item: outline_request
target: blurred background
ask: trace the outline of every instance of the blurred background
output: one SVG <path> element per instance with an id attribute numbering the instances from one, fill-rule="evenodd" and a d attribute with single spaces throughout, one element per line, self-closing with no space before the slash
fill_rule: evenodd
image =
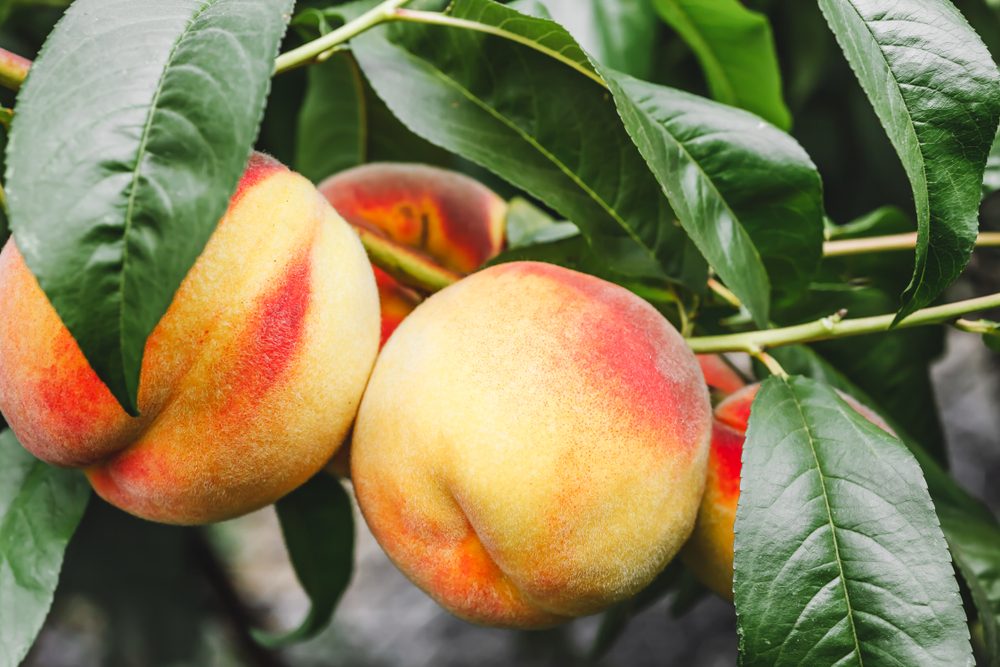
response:
<path id="1" fill-rule="evenodd" d="M 451 617 L 411 584 L 387 561 L 359 518 L 355 575 L 330 627 L 319 637 L 290 649 L 266 650 L 254 641 L 247 628 L 288 629 L 306 615 L 309 606 L 291 571 L 274 511 L 270 508 L 237 520 L 204 529 L 173 528 L 139 521 L 94 499 L 71 545 L 53 611 L 26 664 L 35 667 L 218 665 L 255 665 L 391 667 L 535 665 L 731 665 L 736 663 L 735 617 L 731 605 L 695 589 L 670 594 L 635 615 L 607 653 L 596 663 L 589 658 L 602 619 L 585 618 L 555 630 L 531 633 L 478 628 Z M 755 0 L 744 4 L 769 16 L 781 65 L 785 99 L 793 117 L 792 132 L 817 164 L 824 180 L 826 211 L 834 223 L 846 223 L 887 204 L 901 208 L 882 232 L 912 229 L 912 195 L 899 162 L 814 3 L 800 0 Z M 1000 355 L 989 351 L 976 336 L 934 329 L 892 339 L 820 346 L 821 352 L 931 446 L 942 445 L 957 480 L 997 511 L 1000 501 L 1000 419 Z M 692 51 L 638 0 L 617 0 L 649 19 L 636 38 L 642 48 L 633 73 L 649 80 L 704 94 L 707 87 Z M 301 69 L 276 78 L 258 145 L 290 165 L 296 165 L 296 122 L 306 90 L 307 72 Z M 508 197 L 519 194 L 487 173 L 408 134 L 374 98 L 369 101 L 389 141 L 373 146 L 372 159 L 421 161 L 466 171 Z M 32 58 L 67 3 L 60 0 L 17 0 L 0 32 L 0 46 Z M 1000 251 L 979 250 L 965 276 L 948 292 L 948 301 L 1000 290 Z M 1000 52 L 1000 16 L 987 0 L 957 0 L 956 4 L 983 37 L 995 58 Z M 876 278 L 857 283 L 861 298 L 852 315 L 890 311 L 902 286 Z M 582 0 L 548 2 L 553 15 L 576 31 Z M 1000 230 L 1000 195 L 983 201 L 982 229 Z M 864 270 L 878 275 L 878 263 L 911 262 L 906 252 L 869 261 Z M 305 33 L 291 29 L 285 47 L 301 42 Z M 307 0 L 298 9 L 336 4 Z M 14 103 L 9 93 L 0 93 L 4 105 Z M 848 270 L 839 264 L 825 268 L 836 273 Z M 817 291 L 818 305 L 830 308 Z"/>

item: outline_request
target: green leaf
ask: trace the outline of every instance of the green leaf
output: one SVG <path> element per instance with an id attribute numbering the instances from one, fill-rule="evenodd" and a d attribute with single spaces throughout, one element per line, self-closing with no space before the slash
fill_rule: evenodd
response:
<path id="1" fill-rule="evenodd" d="M 791 126 L 791 116 L 782 98 L 780 71 L 770 26 L 766 16 L 747 9 L 737 0 L 654 0 L 653 5 L 666 23 L 670 25 L 691 48 L 697 57 L 705 74 L 712 96 L 721 102 L 751 111 L 784 130 Z"/>
<path id="2" fill-rule="evenodd" d="M 939 505 L 938 512 L 955 564 L 968 586 L 982 626 L 985 642 L 991 665 L 1000 664 L 1000 528 L 993 519 L 976 516 L 955 507 Z"/>
<path id="3" fill-rule="evenodd" d="M 904 292 L 897 321 L 934 300 L 964 270 L 975 244 L 984 165 L 1000 119 L 1000 75 L 985 45 L 948 0 L 819 0 L 819 5 L 902 162 L 913 190 L 918 226 L 918 239 L 913 278 Z"/>
<path id="4" fill-rule="evenodd" d="M 76 0 L 51 33 L 20 94 L 8 149 L 7 178 L 12 231 L 26 262 L 96 372 L 127 411 L 136 414 L 139 376 L 146 339 L 170 304 L 174 293 L 211 235 L 244 168 L 260 121 L 277 48 L 291 10 L 292 0 L 170 0 L 136 3 L 125 0 Z"/>
<path id="5" fill-rule="evenodd" d="M 33 643 L 50 609 L 62 566 L 65 549 L 83 514 L 90 496 L 90 488 L 80 471 L 55 468 L 34 458 L 22 448 L 11 431 L 0 432 L 0 566 L 0 667 L 14 667 L 20 663 Z"/>
<path id="6" fill-rule="evenodd" d="M 810 348 L 805 346 L 792 346 L 773 350 L 773 354 L 787 371 L 805 374 L 852 395 L 864 404 L 876 410 L 902 438 L 921 466 L 946 539 L 956 565 L 970 590 L 984 630 L 987 646 L 994 664 L 1000 659 L 997 642 L 1000 624 L 1000 527 L 991 512 L 959 486 L 956 482 L 907 431 L 911 423 L 897 421 L 875 401 Z"/>
<path id="7" fill-rule="evenodd" d="M 810 379 L 772 377 L 764 382 L 753 405 L 743 455 L 743 472 L 736 520 L 735 595 L 743 665 L 843 664 L 953 665 L 973 664 L 968 631 L 946 544 L 919 466 L 902 443 L 859 415 L 830 388 Z"/>
<path id="8" fill-rule="evenodd" d="M 1000 331 L 996 331 L 989 332 L 983 335 L 983 342 L 989 349 L 995 352 L 1000 352 Z"/>
<path id="9" fill-rule="evenodd" d="M 583 49 L 604 66 L 641 78 L 649 78 L 653 73 L 654 50 L 657 34 L 656 16 L 650 3 L 646 0 L 542 0 L 552 19 L 566 28 L 574 37 Z"/>
<path id="10" fill-rule="evenodd" d="M 815 344 L 815 350 L 873 398 L 895 422 L 905 424 L 909 432 L 920 434 L 921 445 L 944 465 L 948 461 L 930 373 L 930 366 L 944 350 L 944 330 L 939 327 L 918 327 Z M 783 325 L 816 320 L 843 309 L 853 318 L 879 315 L 892 311 L 897 305 L 896 297 L 912 270 L 913 254 L 902 252 L 825 257 L 807 293 L 793 303 L 773 313 L 775 321 Z M 835 228 L 837 238 L 844 239 L 910 232 L 916 227 L 911 218 L 894 207 L 883 207 L 847 224 Z"/>
<path id="11" fill-rule="evenodd" d="M 306 95 L 301 108 L 297 128 L 296 169 L 315 183 L 342 170 L 364 163 L 366 150 L 364 92 L 361 74 L 349 53 L 338 53 L 323 63 L 309 67 Z"/>
<path id="12" fill-rule="evenodd" d="M 508 250 L 561 240 L 577 236 L 580 232 L 573 223 L 555 220 L 543 211 L 523 198 L 516 197 L 509 202 L 506 220 L 506 237 Z"/>
<path id="13" fill-rule="evenodd" d="M 995 192 L 1000 189 L 1000 131 L 998 131 L 992 144 L 988 157 L 983 179 L 983 197 L 987 196 Z"/>
<path id="14" fill-rule="evenodd" d="M 457 0 L 450 9 L 452 15 L 495 33 L 498 29 L 546 50 L 549 55 L 486 33 L 437 26 L 397 25 L 370 31 L 351 42 L 354 52 L 372 86 L 397 117 L 415 133 L 488 169 L 542 201 L 577 225 L 593 248 L 612 269 L 625 275 L 683 279 L 704 284 L 704 268 L 683 264 L 692 258 L 685 251 L 686 241 L 654 179 L 622 127 L 613 104 L 586 57 L 566 31 L 551 21 L 529 17 L 487 0 Z"/>
<path id="15" fill-rule="evenodd" d="M 354 546 L 354 521 L 351 499 L 339 481 L 326 473 L 321 472 L 275 504 L 288 551 L 297 576 L 311 602 L 311 608 L 306 618 L 298 628 L 283 636 L 268 635 L 258 631 L 254 636 L 262 643 L 269 646 L 286 645 L 313 637 L 328 625 L 339 601 L 351 578 L 353 568 Z"/>
<path id="16" fill-rule="evenodd" d="M 642 81 L 602 68 L 628 131 L 659 182 L 685 230 L 712 267 L 741 300 L 761 327 L 768 325 L 771 285 L 791 294 L 804 288 L 815 270 L 822 252 L 823 232 L 822 187 L 816 168 L 795 140 L 751 114 L 685 92 Z"/>
<path id="17" fill-rule="evenodd" d="M 297 123 L 297 150 L 296 169 L 315 182 L 348 168 L 372 161 L 414 162 L 450 166 L 452 158 L 450 154 L 418 137 L 399 122 L 373 92 L 359 70 L 356 61 L 349 53 L 339 53 L 325 63 L 309 68 L 306 96 Z"/>

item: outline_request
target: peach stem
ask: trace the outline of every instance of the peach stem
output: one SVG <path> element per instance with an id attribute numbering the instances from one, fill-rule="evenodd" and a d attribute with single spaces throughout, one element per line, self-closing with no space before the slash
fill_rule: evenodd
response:
<path id="1" fill-rule="evenodd" d="M 427 260 L 424 256 L 383 236 L 362 227 L 354 227 L 372 263 L 405 285 L 424 292 L 436 292 L 459 280 L 462 276 Z"/>

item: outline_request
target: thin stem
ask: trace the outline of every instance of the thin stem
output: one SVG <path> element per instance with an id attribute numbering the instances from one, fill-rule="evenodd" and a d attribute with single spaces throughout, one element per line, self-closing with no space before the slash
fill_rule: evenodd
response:
<path id="1" fill-rule="evenodd" d="M 397 9 L 392 13 L 391 20 L 450 27 L 485 33 L 503 38 L 526 46 L 544 54 L 568 66 L 606 88 L 607 84 L 600 76 L 588 67 L 558 51 L 547 47 L 527 37 L 490 25 L 471 20 L 463 19 L 435 12 L 403 9 Z"/>
<path id="2" fill-rule="evenodd" d="M 707 282 L 709 289 L 719 296 L 730 305 L 738 309 L 742 307 L 742 303 L 736 295 L 715 278 L 709 278 L 708 283 Z"/>
<path id="3" fill-rule="evenodd" d="M 732 334 L 690 338 L 687 343 L 695 353 L 711 353 L 735 351 L 753 353 L 780 346 L 861 335 L 889 330 L 895 317 L 894 313 L 879 316 L 851 319 L 840 319 L 835 315 L 809 323 L 780 328 Z M 1000 307 L 1000 293 L 919 310 L 900 322 L 895 328 L 902 329 L 953 321 L 965 314 Z"/>
<path id="4" fill-rule="evenodd" d="M 16 91 L 20 88 L 26 77 L 32 61 L 28 59 L 4 49 L 0 48 L 0 86 Z"/>
<path id="5" fill-rule="evenodd" d="M 407 286 L 426 292 L 436 292 L 461 279 L 461 275 L 439 266 L 419 253 L 392 241 L 381 235 L 362 227 L 355 227 L 371 262 Z"/>
<path id="6" fill-rule="evenodd" d="M 410 0 L 386 0 L 363 14 L 327 34 L 280 55 L 276 60 L 274 74 L 279 74 L 295 68 L 315 61 L 321 54 L 386 21 L 391 19 L 394 11 Z"/>
<path id="7" fill-rule="evenodd" d="M 765 365 L 770 372 L 774 375 L 784 379 L 789 378 L 788 374 L 778 361 L 773 357 L 762 350 L 751 352 L 751 355 Z"/>
<path id="8" fill-rule="evenodd" d="M 823 257 L 832 257 L 889 251 L 911 250 L 916 246 L 917 233 L 907 233 L 863 238 L 826 241 L 823 246 Z M 976 247 L 1000 247 L 1000 232 L 980 232 L 976 242 Z"/>
<path id="9" fill-rule="evenodd" d="M 953 323 L 954 327 L 962 331 L 979 334 L 990 335 L 1000 335 L 1000 323 L 993 321 L 984 319 L 976 320 L 971 320 L 962 318 L 957 320 Z"/>

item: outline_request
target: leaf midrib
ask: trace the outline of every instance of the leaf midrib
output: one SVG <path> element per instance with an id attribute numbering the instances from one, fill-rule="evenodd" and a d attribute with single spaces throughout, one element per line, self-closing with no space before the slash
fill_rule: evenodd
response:
<path id="1" fill-rule="evenodd" d="M 816 470 L 818 474 L 829 525 L 830 525 L 834 553 L 842 588 L 844 593 L 848 622 L 854 642 L 854 651 L 857 656 L 859 665 L 864 665 L 857 628 L 853 615 L 853 610 L 842 560 L 840 554 L 840 549 L 836 531 L 837 525 L 834 520 L 826 482 L 826 476 L 822 470 L 814 436 L 809 422 L 806 418 L 803 408 L 794 389 L 786 379 L 782 380 L 788 390 L 801 419 L 816 466 Z"/>
<path id="2" fill-rule="evenodd" d="M 919 274 L 919 279 L 913 281 L 915 291 L 923 284 L 927 269 L 927 259 L 930 230 L 930 194 L 923 145 L 918 134 L 909 104 L 901 89 L 902 85 L 896 76 L 880 43 L 868 22 L 851 0 L 841 0 L 851 8 L 862 24 L 875 45 L 887 72 L 895 85 L 895 90 L 898 94 L 906 114 L 906 130 L 913 138 L 917 146 L 918 164 L 924 192 L 926 196 L 926 209 L 917 209 L 918 221 L 923 217 L 925 224 L 922 230 L 918 224 L 918 239 L 921 234 L 924 238 L 924 249 L 921 253 L 919 242 L 916 251 L 918 261 L 923 254 L 923 261 L 916 267 Z"/>
<path id="3" fill-rule="evenodd" d="M 745 226 L 741 221 L 742 217 L 736 214 L 725 197 L 718 188 L 715 181 L 708 172 L 704 169 L 700 160 L 696 159 L 688 149 L 685 143 L 665 123 L 660 123 L 657 119 L 647 112 L 640 106 L 636 104 L 641 113 L 653 122 L 653 124 L 664 129 L 665 134 L 669 136 L 689 162 L 696 167 L 697 172 L 708 185 L 733 221 L 743 232 L 749 236 Z M 755 245 L 751 243 L 750 248 L 754 256 L 762 267 L 763 261 Z M 701 135 L 700 139 L 708 135 Z M 644 128 L 642 133 L 646 134 Z"/>
<path id="4" fill-rule="evenodd" d="M 157 83 L 147 114 L 136 152 L 135 163 L 129 185 L 129 195 L 125 215 L 123 232 L 122 267 L 119 279 L 118 332 L 119 344 L 119 354 L 123 363 L 123 375 L 128 375 L 124 365 L 125 335 L 124 319 L 125 315 L 125 285 L 129 255 L 129 245 L 127 240 L 131 232 L 134 216 L 135 201 L 142 164 L 154 120 L 157 114 L 159 101 L 167 78 L 180 45 L 201 16 L 217 0 L 204 0 L 195 13 L 189 18 L 184 30 L 180 32 L 169 53 Z M 137 383 L 135 407 L 138 412 L 138 385 Z"/>

